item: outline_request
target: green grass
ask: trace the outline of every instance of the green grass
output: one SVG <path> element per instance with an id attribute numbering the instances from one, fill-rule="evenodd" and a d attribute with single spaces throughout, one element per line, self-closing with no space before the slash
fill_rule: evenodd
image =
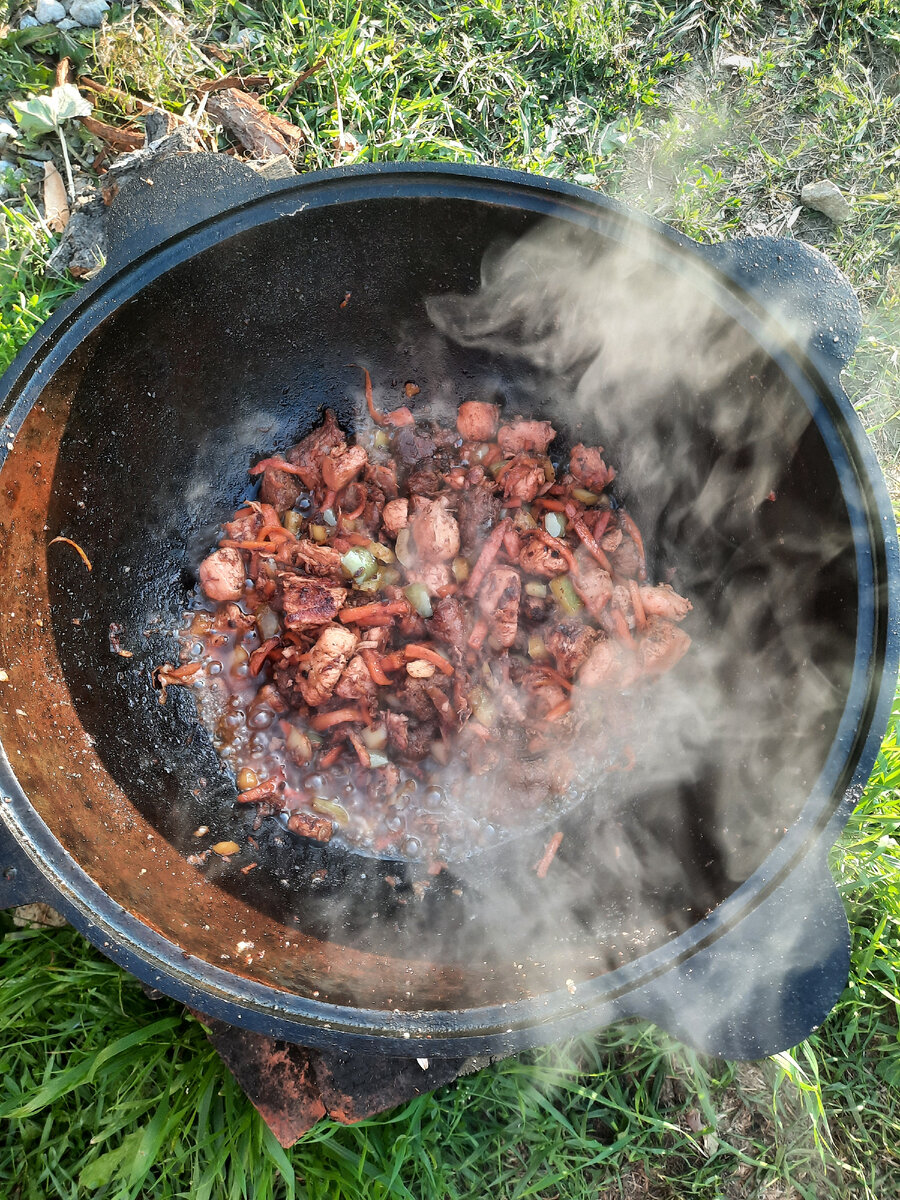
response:
<path id="1" fill-rule="evenodd" d="M 832 857 L 853 930 L 853 969 L 848 987 L 823 1028 L 791 1053 L 752 1066 L 703 1060 L 654 1028 L 629 1022 L 561 1047 L 520 1056 L 352 1129 L 324 1122 L 291 1151 L 282 1152 L 211 1050 L 200 1026 L 175 1003 L 151 999 L 70 930 L 9 932 L 0 945 L 0 1018 L 2 1022 L 0 1194 L 21 1200 L 51 1197 L 370 1198 L 628 1198 L 725 1200 L 900 1197 L 900 749 L 893 726 L 866 793 Z M 278 106 L 298 74 L 321 56 L 328 65 L 289 95 L 284 112 L 308 133 L 299 169 L 332 165 L 339 132 L 352 132 L 359 146 L 340 160 L 453 159 L 515 166 L 601 187 L 704 241 L 755 233 L 799 237 L 825 251 L 847 274 L 863 301 L 866 328 L 844 381 L 878 450 L 895 497 L 900 493 L 900 4 L 891 0 L 828 0 L 819 3 L 680 0 L 426 3 L 198 0 L 186 14 L 158 0 L 155 10 L 112 10 L 113 23 L 95 35 L 13 34 L 0 42 L 0 104 L 51 85 L 57 54 L 67 51 L 87 72 L 177 111 L 194 111 L 194 83 L 241 67 L 272 79 L 266 102 Z M 23 161 L 29 184 L 4 203 L 6 249 L 0 249 L 0 368 L 74 285 L 42 273 L 53 242 L 36 213 L 38 169 Z M 826 174 L 851 194 L 855 220 L 839 227 L 798 205 L 801 185 Z M 262 43 L 221 62 L 200 44 L 231 44 L 245 27 L 261 32 Z M 76 129 L 69 140 L 77 162 L 88 167 L 98 146 Z M 97 115 L 119 122 L 122 106 L 103 100 Z M 738 70 L 720 65 L 729 53 L 753 60 Z M 225 136 L 209 128 L 210 143 L 227 148 Z"/>

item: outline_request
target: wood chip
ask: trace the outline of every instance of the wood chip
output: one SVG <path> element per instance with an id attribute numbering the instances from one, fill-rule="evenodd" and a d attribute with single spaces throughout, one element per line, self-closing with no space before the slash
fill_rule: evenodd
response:
<path id="1" fill-rule="evenodd" d="M 290 98 L 297 89 L 304 82 L 313 75 L 326 66 L 326 59 L 322 58 L 304 71 L 291 82 L 278 106 L 278 110 L 281 111 L 285 108 Z"/>
<path id="2" fill-rule="evenodd" d="M 249 89 L 257 90 L 270 88 L 273 84 L 268 75 L 251 75 L 243 76 L 235 74 L 207 81 L 197 86 L 196 91 L 200 93 L 208 93 L 230 88 Z"/>
<path id="3" fill-rule="evenodd" d="M 231 133 L 255 158 L 268 158 L 283 154 L 293 155 L 304 139 L 303 131 L 292 123 L 270 113 L 254 97 L 236 88 L 228 88 L 210 94 L 206 113 Z"/>
<path id="4" fill-rule="evenodd" d="M 145 142 L 144 134 L 134 131 L 113 126 L 90 116 L 81 117 L 81 123 L 88 132 L 97 137 L 118 152 L 131 152 L 144 146 Z"/>
<path id="5" fill-rule="evenodd" d="M 65 185 L 59 172 L 52 162 L 46 161 L 44 165 L 43 198 L 46 222 L 49 228 L 55 232 L 62 232 L 68 222 L 70 213 L 68 205 Z"/>

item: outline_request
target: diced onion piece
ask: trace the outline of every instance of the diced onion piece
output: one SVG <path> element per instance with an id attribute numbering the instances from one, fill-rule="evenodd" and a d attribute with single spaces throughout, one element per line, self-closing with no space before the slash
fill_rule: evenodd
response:
<path id="1" fill-rule="evenodd" d="M 309 533 L 312 540 L 318 544 L 322 544 L 326 542 L 329 535 L 329 530 L 325 525 L 311 524 L 309 528 Z"/>
<path id="2" fill-rule="evenodd" d="M 392 564 L 395 560 L 395 554 L 390 548 L 378 542 L 371 542 L 368 548 L 371 554 L 380 562 L 384 564 Z"/>
<path id="3" fill-rule="evenodd" d="M 374 438 L 374 446 L 380 449 L 387 449 L 390 445 L 390 437 L 387 431 L 379 428 L 375 433 Z"/>
<path id="4" fill-rule="evenodd" d="M 350 579 L 359 584 L 371 579 L 376 573 L 378 568 L 375 558 L 368 550 L 358 547 L 353 547 L 341 557 L 341 563 L 344 574 Z"/>
<path id="5" fill-rule="evenodd" d="M 471 457 L 475 462 L 480 463 L 487 455 L 490 451 L 491 447 L 490 443 L 481 443 L 474 451 Z"/>
<path id="6" fill-rule="evenodd" d="M 411 678 L 418 679 L 427 679 L 433 677 L 437 669 L 434 664 L 422 659 L 415 659 L 408 662 L 406 666 L 407 673 Z"/>
<path id="7" fill-rule="evenodd" d="M 366 746 L 370 751 L 375 750 L 383 750 L 387 744 L 387 732 L 386 728 L 383 724 L 364 728 L 362 732 L 362 739 Z"/>
<path id="8" fill-rule="evenodd" d="M 488 692 L 480 686 L 476 686 L 469 694 L 468 699 L 473 715 L 480 725 L 491 729 L 495 716 L 495 709 Z"/>
<path id="9" fill-rule="evenodd" d="M 545 514 L 544 519 L 544 526 L 546 530 L 551 536 L 559 538 L 564 536 L 566 529 L 566 522 L 564 516 L 556 512 L 550 511 Z"/>
<path id="10" fill-rule="evenodd" d="M 548 588 L 546 584 L 536 581 L 529 581 L 525 586 L 525 591 L 527 595 L 537 598 L 545 598 L 548 593 Z"/>
<path id="11" fill-rule="evenodd" d="M 551 593 L 564 614 L 573 615 L 580 611 L 583 606 L 568 575 L 561 575 L 552 580 L 549 585 Z"/>
<path id="12" fill-rule="evenodd" d="M 245 767 L 238 772 L 237 779 L 237 786 L 240 791 L 248 791 L 258 786 L 259 780 L 256 772 L 249 768 Z"/>
<path id="13" fill-rule="evenodd" d="M 282 523 L 285 529 L 295 536 L 299 533 L 303 519 L 302 514 L 293 510 L 290 510 L 285 513 Z"/>
<path id="14" fill-rule="evenodd" d="M 286 737 L 286 746 L 296 763 L 307 763 L 312 755 L 312 746 L 310 737 L 292 725 Z"/>
<path id="15" fill-rule="evenodd" d="M 385 566 L 380 574 L 381 584 L 384 587 L 393 586 L 399 583 L 402 578 L 401 572 L 395 566 Z"/>
<path id="16" fill-rule="evenodd" d="M 538 660 L 547 657 L 547 648 L 542 637 L 536 634 L 530 636 L 528 642 L 528 654 L 531 659 Z"/>
<path id="17" fill-rule="evenodd" d="M 324 739 L 318 732 L 310 729 L 306 731 L 305 735 L 313 746 L 317 746 L 321 745 Z"/>
<path id="18" fill-rule="evenodd" d="M 228 857 L 240 852 L 240 847 L 235 841 L 220 841 L 211 847 L 213 852 L 223 857 Z"/>
<path id="19" fill-rule="evenodd" d="M 496 479 L 500 472 L 507 464 L 506 460 L 501 459 L 489 465 L 488 471 L 492 478 Z"/>
<path id="20" fill-rule="evenodd" d="M 512 520 L 515 527 L 520 530 L 525 531 L 537 529 L 537 523 L 528 508 L 523 506 L 515 511 Z"/>
<path id="21" fill-rule="evenodd" d="M 350 822 L 350 818 L 346 809 L 338 803 L 324 797 L 316 796 L 310 802 L 313 809 L 320 814 L 330 816 L 341 828 L 346 828 Z"/>
<path id="22" fill-rule="evenodd" d="M 572 492 L 572 496 L 581 503 L 587 506 L 595 505 L 600 498 L 599 495 L 583 488 L 573 488 Z"/>
<path id="23" fill-rule="evenodd" d="M 404 593 L 407 599 L 419 615 L 427 619 L 432 617 L 433 611 L 427 587 L 422 583 L 414 583 L 404 588 Z"/>
<path id="24" fill-rule="evenodd" d="M 356 590 L 364 593 L 371 594 L 377 593 L 383 587 L 384 583 L 381 573 L 379 571 L 375 576 L 356 585 Z"/>
<path id="25" fill-rule="evenodd" d="M 414 552 L 411 540 L 411 534 L 408 526 L 399 531 L 396 539 L 395 548 L 396 559 L 405 567 L 411 566 L 414 560 Z"/>
<path id="26" fill-rule="evenodd" d="M 336 527 L 337 521 L 333 509 L 329 508 L 322 512 L 322 518 L 326 525 L 332 527 Z"/>
<path id="27" fill-rule="evenodd" d="M 431 745 L 431 754 L 441 765 L 446 766 L 450 760 L 450 752 L 446 743 L 442 739 L 438 739 Z"/>
<path id="28" fill-rule="evenodd" d="M 264 605 L 256 612 L 256 623 L 261 639 L 265 641 L 280 634 L 280 623 L 277 615 L 268 605 Z"/>
<path id="29" fill-rule="evenodd" d="M 548 458 L 544 458 L 542 463 L 546 482 L 551 483 L 555 482 L 555 471 L 552 464 Z"/>
<path id="30" fill-rule="evenodd" d="M 380 753 L 370 751 L 369 756 L 371 769 L 387 766 L 389 763 L 389 759 L 384 755 Z"/>
<path id="31" fill-rule="evenodd" d="M 470 572 L 470 566 L 467 560 L 461 556 L 457 556 L 452 563 L 452 573 L 457 583 L 462 584 L 468 579 Z"/>
<path id="32" fill-rule="evenodd" d="M 250 655 L 245 647 L 240 645 L 235 648 L 232 656 L 231 673 L 237 673 L 240 667 L 248 665 Z"/>

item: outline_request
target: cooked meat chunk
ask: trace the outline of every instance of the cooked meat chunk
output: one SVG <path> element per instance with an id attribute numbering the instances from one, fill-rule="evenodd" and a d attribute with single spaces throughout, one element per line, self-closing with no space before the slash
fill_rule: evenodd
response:
<path id="1" fill-rule="evenodd" d="M 458 554 L 460 546 L 460 532 L 456 519 L 447 509 L 445 499 L 435 501 L 419 496 L 413 496 L 413 513 L 409 521 L 417 552 L 421 556 L 430 561 L 447 561 L 452 559 Z"/>
<path id="2" fill-rule="evenodd" d="M 400 530 L 406 527 L 408 523 L 408 513 L 409 503 L 406 498 L 390 500 L 385 506 L 382 517 L 384 527 L 389 536 L 396 537 Z"/>
<path id="3" fill-rule="evenodd" d="M 617 573 L 628 578 L 637 578 L 641 563 L 640 552 L 632 539 L 624 537 L 618 548 L 610 556 L 610 560 Z"/>
<path id="4" fill-rule="evenodd" d="M 422 466 L 411 472 L 407 480 L 407 488 L 413 496 L 437 497 L 444 489 L 445 483 L 445 478 L 435 467 L 432 461 L 426 466 Z"/>
<path id="5" fill-rule="evenodd" d="M 693 607 L 690 601 L 676 593 L 670 585 L 660 584 L 656 586 L 642 585 L 639 590 L 640 598 L 647 616 L 659 616 L 671 621 L 681 621 L 691 611 Z"/>
<path id="6" fill-rule="evenodd" d="M 371 485 L 368 489 L 368 497 L 362 515 L 358 520 L 361 528 L 375 538 L 380 528 L 382 521 L 383 510 L 385 506 L 385 494 L 381 489 Z"/>
<path id="7" fill-rule="evenodd" d="M 526 531 L 521 536 L 521 548 L 519 556 L 520 565 L 526 573 L 549 578 L 564 574 L 569 570 L 569 563 L 559 549 L 545 541 L 540 533 Z"/>
<path id="8" fill-rule="evenodd" d="M 392 460 L 387 463 L 369 462 L 366 468 L 364 476 L 366 481 L 381 490 L 388 501 L 396 499 L 398 495 L 397 465 Z"/>
<path id="9" fill-rule="evenodd" d="M 334 693 L 339 698 L 350 701 L 356 700 L 371 701 L 375 696 L 377 688 L 361 656 L 357 654 L 348 663 L 341 676 Z"/>
<path id="10" fill-rule="evenodd" d="M 492 440 L 496 434 L 498 422 L 498 407 L 493 404 L 475 401 L 468 401 L 460 405 L 457 417 L 457 428 L 460 434 L 468 442 L 484 442 Z"/>
<path id="11" fill-rule="evenodd" d="M 548 617 L 552 601 L 547 597 L 531 596 L 524 589 L 520 601 L 519 619 L 535 624 L 540 624 Z"/>
<path id="12" fill-rule="evenodd" d="M 584 488 L 600 493 L 615 477 L 615 472 L 602 460 L 602 447 L 587 447 L 580 443 L 572 448 L 570 459 L 570 472 Z"/>
<path id="13" fill-rule="evenodd" d="M 479 485 L 462 492 L 459 499 L 458 516 L 461 544 L 464 553 L 471 554 L 479 550 L 493 527 L 499 519 L 501 504 L 488 485 Z"/>
<path id="14" fill-rule="evenodd" d="M 264 503 L 271 505 L 277 512 L 281 516 L 295 504 L 302 490 L 302 483 L 298 477 L 276 468 L 269 468 L 264 471 L 260 492 L 260 500 Z"/>
<path id="15" fill-rule="evenodd" d="M 230 602 L 225 605 L 224 609 L 219 610 L 215 615 L 212 625 L 213 630 L 239 630 L 243 632 L 253 628 L 256 623 L 256 617 L 252 614 L 245 613 L 236 603 Z"/>
<path id="16" fill-rule="evenodd" d="M 384 716 L 384 721 L 390 745 L 402 753 L 406 751 L 408 744 L 408 733 L 409 717 L 404 713 L 388 712 Z"/>
<path id="17" fill-rule="evenodd" d="M 423 460 L 429 459 L 435 454 L 435 442 L 429 435 L 416 431 L 416 425 L 408 425 L 399 429 L 393 439 L 392 448 L 403 466 L 411 467 Z"/>
<path id="18" fill-rule="evenodd" d="M 506 648 L 512 646 L 515 640 L 518 624 L 518 614 L 521 589 L 521 578 L 515 568 L 502 566 L 493 568 L 486 577 L 478 595 L 478 602 L 481 613 L 488 621 L 493 639 L 499 647 Z"/>
<path id="19" fill-rule="evenodd" d="M 588 657 L 597 638 L 597 632 L 577 620 L 561 622 L 545 637 L 545 643 L 555 660 L 559 673 L 568 679 L 573 679 L 581 665 Z"/>
<path id="20" fill-rule="evenodd" d="M 503 473 L 502 482 L 505 497 L 509 500 L 517 500 L 525 504 L 530 503 L 546 483 L 544 468 L 532 458 L 526 455 L 518 455 L 512 461 L 512 465 Z"/>
<path id="21" fill-rule="evenodd" d="M 335 618 L 346 600 L 347 589 L 329 586 L 317 580 L 308 579 L 280 572 L 279 581 L 282 586 L 282 603 L 285 627 L 290 630 L 299 630 L 307 627 L 322 625 Z"/>
<path id="22" fill-rule="evenodd" d="M 299 678 L 299 686 L 305 702 L 312 707 L 320 705 L 331 698 L 344 669 L 355 650 L 359 639 L 348 629 L 338 626 L 329 626 L 321 634 L 309 653 L 306 664 L 306 675 Z"/>
<path id="23" fill-rule="evenodd" d="M 531 705 L 532 715 L 539 719 L 544 718 L 548 713 L 568 699 L 568 694 L 562 687 L 555 685 L 549 685 L 540 688 L 534 693 Z"/>
<path id="24" fill-rule="evenodd" d="M 598 620 L 613 596 L 613 584 L 610 575 L 591 558 L 578 556 L 578 570 L 572 580 L 575 590 L 586 606 L 591 615 Z"/>
<path id="25" fill-rule="evenodd" d="M 321 425 L 288 451 L 285 457 L 291 464 L 301 469 L 300 477 L 308 489 L 314 489 L 322 485 L 322 459 L 333 450 L 344 447 L 345 441 L 343 434 L 337 425 L 334 415 L 330 410 L 326 410 L 325 417 Z"/>
<path id="26" fill-rule="evenodd" d="M 333 835 L 333 824 L 329 818 L 304 812 L 295 812 L 288 819 L 287 827 L 289 831 L 315 841 L 324 843 L 329 841 Z"/>
<path id="27" fill-rule="evenodd" d="M 433 615 L 429 625 L 430 634 L 437 639 L 453 647 L 462 649 L 465 645 L 468 634 L 467 629 L 466 609 L 462 602 L 454 596 L 447 596 L 433 606 Z"/>
<path id="28" fill-rule="evenodd" d="M 601 547 L 608 555 L 619 548 L 622 542 L 624 536 L 622 530 L 618 528 L 613 528 L 601 536 L 599 543 Z"/>
<path id="29" fill-rule="evenodd" d="M 550 444 L 556 436 L 556 431 L 548 421 L 517 419 L 510 424 L 500 426 L 497 436 L 497 440 L 505 455 L 510 456 L 524 452 L 535 452 L 545 455 Z"/>
<path id="30" fill-rule="evenodd" d="M 434 707 L 426 685 L 431 681 L 412 678 L 405 674 L 402 683 L 397 689 L 396 697 L 399 707 L 421 721 L 429 720 L 434 714 Z"/>
<path id="31" fill-rule="evenodd" d="M 433 722 L 418 724 L 411 724 L 408 730 L 407 745 L 403 755 L 407 760 L 419 761 L 428 755 L 434 742 L 439 736 L 437 725 Z"/>
<path id="32" fill-rule="evenodd" d="M 202 590 L 209 599 L 219 602 L 238 600 L 243 595 L 246 577 L 246 571 L 241 552 L 234 548 L 225 548 L 212 552 L 199 566 L 199 579 Z"/>
<path id="33" fill-rule="evenodd" d="M 578 683 L 589 688 L 608 686 L 613 687 L 626 687 L 634 678 L 636 670 L 633 653 L 619 642 L 601 635 L 595 643 L 588 658 L 581 667 L 578 674 Z"/>
<path id="34" fill-rule="evenodd" d="M 322 458 L 322 474 L 325 484 L 335 491 L 339 491 L 346 486 L 359 475 L 368 462 L 366 451 L 362 446 L 356 445 L 345 450 L 337 449 Z"/>
<path id="35" fill-rule="evenodd" d="M 263 523 L 257 508 L 248 507 L 241 510 L 232 521 L 224 524 L 223 528 L 227 539 L 243 541 L 255 540 Z"/>
<path id="36" fill-rule="evenodd" d="M 445 562 L 418 563 L 407 571 L 409 582 L 419 582 L 425 585 L 432 597 L 442 589 L 450 585 L 452 578 L 449 566 Z"/>
<path id="37" fill-rule="evenodd" d="M 637 653 L 639 663 L 645 674 L 660 674 L 669 670 L 684 656 L 691 644 L 691 639 L 682 629 L 659 616 L 648 617 L 646 632 L 639 642 Z"/>
<path id="38" fill-rule="evenodd" d="M 309 575 L 321 578 L 341 578 L 341 554 L 331 546 L 323 545 L 305 539 L 292 544 L 283 552 L 290 560 L 292 564 L 301 568 Z"/>

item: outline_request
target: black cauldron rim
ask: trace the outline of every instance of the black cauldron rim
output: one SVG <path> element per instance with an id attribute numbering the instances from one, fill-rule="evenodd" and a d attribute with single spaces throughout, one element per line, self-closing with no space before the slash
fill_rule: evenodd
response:
<path id="1" fill-rule="evenodd" d="M 395 198 L 437 195 L 511 204 L 590 227 L 610 221 L 654 239 L 654 252 L 686 263 L 706 276 L 719 304 L 732 312 L 770 354 L 808 404 L 836 468 L 853 525 L 861 599 L 853 675 L 841 723 L 821 775 L 799 818 L 755 873 L 703 921 L 641 958 L 579 986 L 575 996 L 562 992 L 496 1007 L 422 1013 L 347 1010 L 270 988 L 184 955 L 175 944 L 117 905 L 71 858 L 28 802 L 5 758 L 0 765 L 1 862 L 0 899 L 5 905 L 46 898 L 107 955 L 146 982 L 215 1017 L 264 1033 L 335 1049 L 351 1046 L 407 1055 L 482 1053 L 548 1042 L 626 1014 L 656 1015 L 662 1003 L 653 981 L 684 966 L 699 979 L 720 938 L 784 893 L 805 879 L 797 894 L 817 898 L 838 949 L 819 993 L 831 992 L 827 1008 L 806 1014 L 814 1024 L 826 1015 L 846 977 L 846 922 L 825 858 L 865 787 L 890 713 L 900 651 L 898 632 L 898 547 L 893 513 L 875 456 L 838 378 L 859 336 L 859 312 L 848 286 L 826 257 L 796 243 L 761 238 L 704 247 L 663 224 L 578 186 L 503 169 L 452 164 L 385 164 L 344 167 L 264 186 L 230 161 L 224 195 L 188 196 L 175 220 L 122 207 L 107 269 L 56 311 L 18 356 L 1 382 L 0 410 L 13 438 L 50 377 L 103 319 L 171 267 L 252 226 L 292 216 L 305 209 L 387 194 Z M 793 344 L 770 312 L 771 280 L 759 287 L 753 278 L 754 257 L 787 259 L 818 288 L 828 283 L 839 293 L 838 305 L 817 322 L 807 348 Z M 162 221 L 179 231 L 157 242 Z"/>

